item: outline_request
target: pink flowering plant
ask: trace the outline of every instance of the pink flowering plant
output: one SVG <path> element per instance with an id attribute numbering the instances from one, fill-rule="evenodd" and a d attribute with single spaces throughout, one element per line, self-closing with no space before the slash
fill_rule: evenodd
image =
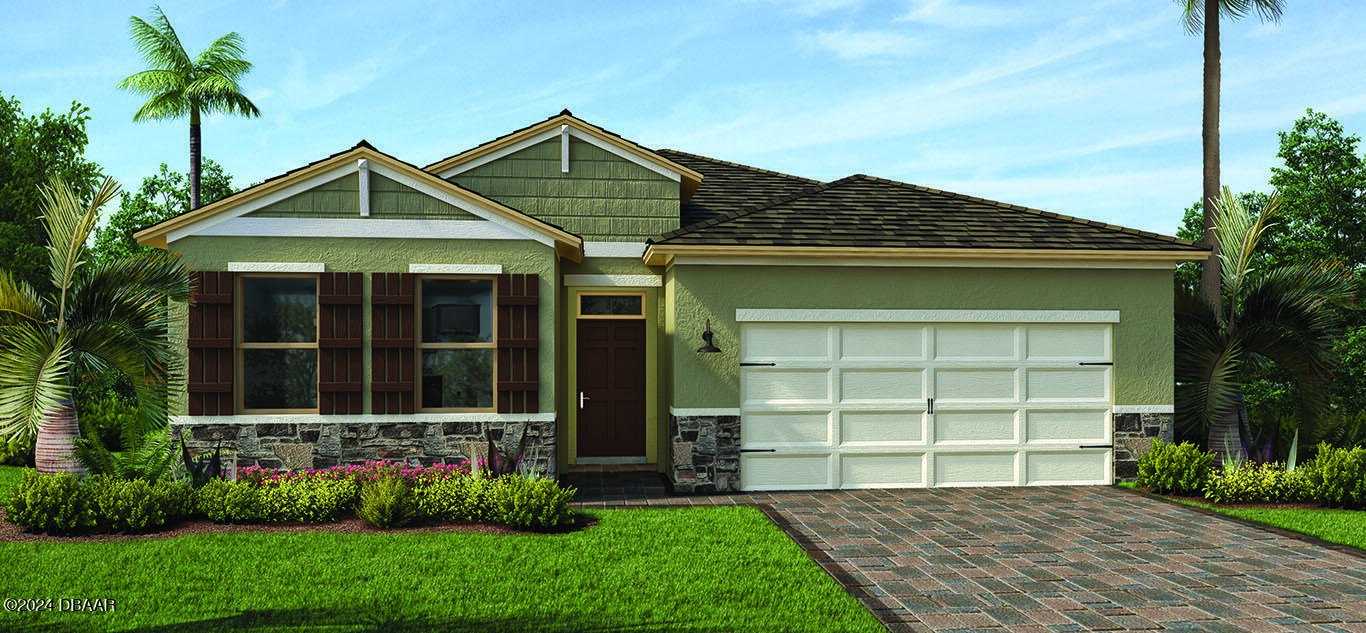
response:
<path id="1" fill-rule="evenodd" d="M 237 469 L 238 480 L 260 487 L 276 486 L 286 482 L 302 480 L 353 480 L 359 485 L 391 478 L 401 481 L 410 489 L 436 481 L 471 475 L 471 463 L 467 461 L 447 464 L 435 464 L 430 466 L 412 465 L 402 462 L 386 460 L 369 461 L 362 465 L 342 465 L 324 469 L 306 469 L 295 471 L 263 467 L 254 465 Z M 484 467 L 484 460 L 479 460 L 480 467 Z"/>

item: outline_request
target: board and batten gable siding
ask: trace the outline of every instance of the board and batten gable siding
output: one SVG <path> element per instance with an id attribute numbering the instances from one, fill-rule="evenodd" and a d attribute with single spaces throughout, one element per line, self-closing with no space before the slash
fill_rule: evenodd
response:
<path id="1" fill-rule="evenodd" d="M 244 217 L 273 218 L 360 218 L 358 174 L 350 173 L 306 191 L 249 213 Z M 420 219 L 481 220 L 477 216 L 377 173 L 372 170 L 369 175 L 370 203 L 370 219 Z"/>
<path id="2" fill-rule="evenodd" d="M 865 267 L 677 265 L 670 267 L 665 294 L 673 329 L 672 406 L 683 408 L 739 408 L 740 329 L 736 320 L 736 309 L 1058 310 L 1118 310 L 1121 320 L 1113 326 L 1115 405 L 1170 405 L 1173 401 L 1173 275 L 1171 270 L 906 267 Z M 707 318 L 722 354 L 696 354 Z"/>
<path id="3" fill-rule="evenodd" d="M 304 262 L 323 263 L 326 271 L 363 273 L 364 310 L 362 314 L 364 409 L 372 412 L 372 314 L 368 299 L 371 295 L 372 273 L 408 273 L 410 264 L 442 264 L 501 265 L 504 274 L 537 274 L 537 318 L 540 324 L 555 323 L 555 282 L 559 265 L 552 247 L 532 241 L 510 240 L 472 240 L 349 238 L 308 238 L 191 236 L 173 242 L 172 250 L 181 253 L 193 270 L 224 271 L 230 262 Z M 539 382 L 537 398 L 539 411 L 545 413 L 555 412 L 555 328 L 543 326 L 538 331 L 537 363 Z M 177 398 L 183 414 L 186 398 L 182 391 Z M 183 307 L 178 312 L 188 314 Z"/>
<path id="4" fill-rule="evenodd" d="M 583 237 L 587 241 L 643 241 L 648 237 L 679 228 L 679 183 L 582 140 L 570 138 L 570 173 L 562 173 L 560 139 L 548 140 L 455 175 L 447 179 L 506 205 Z"/>

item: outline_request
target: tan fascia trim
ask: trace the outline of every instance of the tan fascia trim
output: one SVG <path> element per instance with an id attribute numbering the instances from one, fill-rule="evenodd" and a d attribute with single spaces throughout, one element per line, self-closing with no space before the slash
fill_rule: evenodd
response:
<path id="1" fill-rule="evenodd" d="M 1207 253 L 1187 251 L 1052 250 L 1036 249 L 952 249 L 828 247 L 689 245 L 650 244 L 643 257 L 644 264 L 655 266 L 669 265 L 677 256 L 743 258 L 747 257 L 830 258 L 877 258 L 911 261 L 915 260 L 994 259 L 1017 261 L 1074 261 L 1080 264 L 1087 261 L 1153 263 L 1172 263 L 1202 261 L 1208 257 Z"/>
<path id="2" fill-rule="evenodd" d="M 582 260 L 583 242 L 581 237 L 547 224 L 495 201 L 459 187 L 436 176 L 366 147 L 359 147 L 352 150 L 242 193 L 211 204 L 135 233 L 134 237 L 138 243 L 163 249 L 167 248 L 166 235 L 176 229 L 226 211 L 319 174 L 347 164 L 354 164 L 357 159 L 363 158 L 410 175 L 433 187 L 475 204 L 489 209 L 500 216 L 554 239 L 557 254 L 577 262 Z"/>
<path id="3" fill-rule="evenodd" d="M 591 124 L 570 115 L 561 114 L 519 132 L 474 148 L 460 154 L 426 166 L 424 170 L 435 174 L 502 149 L 526 139 L 567 124 L 579 131 L 585 133 L 657 165 L 679 173 L 681 177 L 682 198 L 685 203 L 697 189 L 704 177 L 701 173 L 636 146 Z"/>

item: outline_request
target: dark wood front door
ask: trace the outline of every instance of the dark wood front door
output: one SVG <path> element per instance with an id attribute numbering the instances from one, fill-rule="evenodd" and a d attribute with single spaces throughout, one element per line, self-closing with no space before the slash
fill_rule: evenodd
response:
<path id="1" fill-rule="evenodd" d="M 577 411 L 577 452 L 580 457 L 639 457 L 645 455 L 646 347 L 645 343 L 646 323 L 643 319 L 578 319 L 577 324 L 577 385 L 579 392 L 574 394 Z"/>

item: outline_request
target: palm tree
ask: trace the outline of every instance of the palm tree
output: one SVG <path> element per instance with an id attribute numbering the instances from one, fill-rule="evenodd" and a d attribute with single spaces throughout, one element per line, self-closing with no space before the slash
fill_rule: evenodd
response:
<path id="1" fill-rule="evenodd" d="M 1340 262 L 1304 262 L 1259 271 L 1256 265 L 1258 245 L 1279 208 L 1280 197 L 1273 193 L 1259 213 L 1253 213 L 1226 187 L 1214 206 L 1216 214 L 1213 234 L 1221 248 L 1221 302 L 1212 302 L 1198 290 L 1177 286 L 1175 301 L 1175 349 L 1178 423 L 1184 435 L 1207 431 L 1207 448 L 1222 453 L 1226 446 L 1237 454 L 1268 459 L 1276 433 L 1265 429 L 1261 437 L 1253 437 L 1241 388 L 1256 374 L 1275 367 L 1283 371 L 1298 389 L 1306 419 L 1322 415 L 1328 407 L 1335 344 L 1341 329 L 1341 308 L 1354 301 L 1355 278 Z"/>
<path id="2" fill-rule="evenodd" d="M 178 256 L 162 251 L 97 263 L 88 260 L 84 249 L 101 207 L 114 197 L 119 187 L 108 178 L 87 205 L 81 202 L 69 185 L 55 176 L 43 190 L 43 214 L 48 237 L 49 267 L 54 291 L 46 297 L 8 271 L 0 270 L 0 435 L 30 439 L 37 435 L 39 445 L 69 456 L 72 437 L 78 436 L 72 399 L 75 383 L 108 372 L 119 372 L 130 379 L 138 400 L 142 430 L 164 427 L 168 414 L 168 386 L 182 364 L 178 349 L 168 337 L 172 323 L 167 300 L 187 301 L 190 294 L 190 274 Z M 40 470 L 81 471 L 73 460 L 63 469 L 40 463 Z"/>
<path id="3" fill-rule="evenodd" d="M 1191 35 L 1203 33 L 1203 104 L 1202 127 L 1203 168 L 1202 189 L 1203 223 L 1205 242 L 1214 250 L 1203 266 L 1201 283 L 1206 296 L 1213 302 L 1219 302 L 1218 291 L 1221 282 L 1219 244 L 1209 233 L 1215 225 L 1215 211 L 1220 189 L 1220 172 L 1219 123 L 1221 72 L 1219 19 L 1221 15 L 1237 21 L 1255 11 L 1262 21 L 1279 21 L 1282 14 L 1285 0 L 1221 0 L 1207 2 L 1203 0 L 1177 0 L 1184 8 L 1184 24 Z"/>
<path id="4" fill-rule="evenodd" d="M 235 31 L 222 36 L 193 58 L 186 52 L 170 22 L 158 6 L 153 6 L 155 16 L 151 24 L 135 16 L 129 18 L 132 37 L 150 68 L 124 79 L 117 87 L 150 97 L 133 116 L 134 121 L 173 119 L 188 115 L 190 120 L 190 208 L 200 207 L 201 139 L 201 115 L 219 112 L 250 117 L 259 117 L 259 110 L 243 93 L 237 80 L 251 70 L 252 64 L 243 59 L 245 53 L 241 36 Z"/>

